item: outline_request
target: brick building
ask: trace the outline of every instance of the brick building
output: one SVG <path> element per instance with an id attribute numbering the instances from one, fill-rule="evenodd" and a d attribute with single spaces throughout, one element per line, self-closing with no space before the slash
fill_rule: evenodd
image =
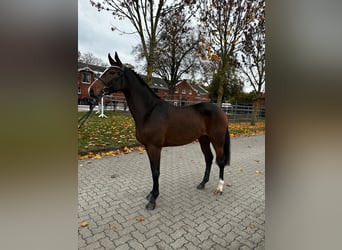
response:
<path id="1" fill-rule="evenodd" d="M 102 74 L 106 67 L 99 66 L 87 64 L 78 61 L 78 104 L 88 104 L 89 97 L 88 93 L 88 89 L 91 83 Z M 208 92 L 201 87 L 197 85 L 190 84 L 190 81 L 184 80 L 177 83 L 175 91 L 173 98 L 173 104 L 178 106 L 179 104 L 183 105 L 188 103 L 199 102 L 209 102 Z M 152 77 L 152 84 L 151 89 L 161 98 L 165 100 L 169 100 L 169 92 L 167 83 L 163 79 L 156 77 Z M 105 104 L 115 101 L 124 102 L 125 100 L 124 96 L 122 92 L 117 92 L 108 97 L 105 100 Z M 140 75 L 145 81 L 146 76 Z"/>
<path id="2" fill-rule="evenodd" d="M 173 96 L 174 101 L 175 100 L 180 100 L 181 105 L 188 104 L 186 103 L 203 102 L 209 102 L 208 92 L 200 86 L 199 85 L 191 84 L 189 80 L 183 80 L 179 82 L 178 82 L 175 87 L 175 92 Z"/>
<path id="3" fill-rule="evenodd" d="M 88 93 L 88 89 L 90 85 L 90 84 L 94 79 L 94 74 L 92 70 L 89 67 L 86 67 L 78 69 L 78 104 L 87 104 L 88 100 L 87 99 Z"/>

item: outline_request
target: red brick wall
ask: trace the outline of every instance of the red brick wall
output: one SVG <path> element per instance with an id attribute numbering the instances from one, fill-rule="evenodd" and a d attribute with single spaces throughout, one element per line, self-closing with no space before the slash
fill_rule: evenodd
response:
<path id="1" fill-rule="evenodd" d="M 177 85 L 176 88 L 174 95 L 174 99 L 178 100 L 179 99 L 184 99 L 185 101 L 194 102 L 208 102 L 209 100 L 208 96 L 198 93 L 193 89 L 190 86 L 186 81 L 183 81 Z M 185 93 L 183 92 L 184 90 L 185 92 Z M 178 94 L 177 92 L 178 89 Z"/>

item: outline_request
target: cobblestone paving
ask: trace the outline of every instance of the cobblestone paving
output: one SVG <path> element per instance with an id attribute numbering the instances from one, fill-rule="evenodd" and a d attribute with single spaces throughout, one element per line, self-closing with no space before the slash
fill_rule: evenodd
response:
<path id="1" fill-rule="evenodd" d="M 219 169 L 215 163 L 212 168 L 210 179 L 203 191 L 196 189 L 204 174 L 205 166 L 204 159 L 198 143 L 194 143 L 178 147 L 163 148 L 161 160 L 160 191 L 156 209 L 152 211 L 148 211 L 144 208 L 147 203 L 146 196 L 152 189 L 152 180 L 149 163 L 146 152 L 134 152 L 126 155 L 108 156 L 101 159 L 83 160 L 79 161 L 78 225 L 85 221 L 90 222 L 87 227 L 79 227 L 79 249 L 233 249 L 264 249 L 265 243 L 265 155 L 264 135 L 248 137 L 236 138 L 231 139 L 232 156 L 231 165 L 225 167 L 225 185 L 222 195 L 217 196 L 213 194 L 217 186 Z"/>

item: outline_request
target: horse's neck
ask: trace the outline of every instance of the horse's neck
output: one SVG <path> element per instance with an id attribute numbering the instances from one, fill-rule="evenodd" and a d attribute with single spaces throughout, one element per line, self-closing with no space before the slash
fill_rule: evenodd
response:
<path id="1" fill-rule="evenodd" d="M 155 96 L 154 96 L 148 88 L 141 83 L 139 79 L 135 76 L 128 79 L 129 83 L 129 88 L 123 92 L 127 101 L 128 106 L 137 126 L 139 126 L 143 124 L 146 115 L 151 112 L 154 107 L 157 103 L 162 101 Z"/>

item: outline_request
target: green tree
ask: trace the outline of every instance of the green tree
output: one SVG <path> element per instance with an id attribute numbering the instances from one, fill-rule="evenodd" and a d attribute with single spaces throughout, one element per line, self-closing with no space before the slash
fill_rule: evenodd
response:
<path id="1" fill-rule="evenodd" d="M 239 96 L 243 89 L 243 83 L 239 78 L 235 70 L 231 68 L 229 73 L 228 76 L 223 83 L 222 103 L 223 102 L 232 102 Z M 216 102 L 219 97 L 219 85 L 222 83 L 219 75 L 218 74 L 214 74 L 213 80 L 207 89 L 209 93 L 209 97 L 211 101 Z"/>
<path id="2" fill-rule="evenodd" d="M 254 103 L 256 98 L 256 94 L 255 91 L 252 91 L 248 93 L 241 91 L 238 95 L 234 96 L 232 100 L 231 101 L 232 103 L 247 104 L 252 104 Z"/>

